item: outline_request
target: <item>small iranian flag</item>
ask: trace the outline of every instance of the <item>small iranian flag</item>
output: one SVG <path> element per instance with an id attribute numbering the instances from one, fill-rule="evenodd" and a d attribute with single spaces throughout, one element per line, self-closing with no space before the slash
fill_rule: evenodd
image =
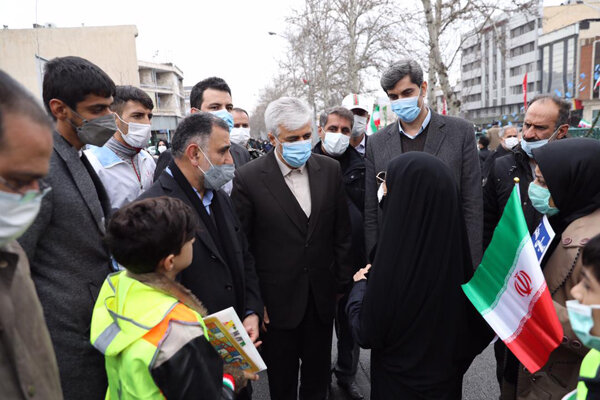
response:
<path id="1" fill-rule="evenodd" d="M 374 106 L 370 124 L 371 132 L 374 133 L 379 129 L 380 123 L 380 108 L 378 104 L 375 104 Z"/>
<path id="2" fill-rule="evenodd" d="M 492 240 L 484 255 L 483 260 L 470 281 L 462 286 L 465 294 L 500 338 L 527 369 L 532 373 L 538 371 L 547 361 L 552 351 L 562 342 L 563 330 L 557 315 L 539 263 L 554 236 L 546 216 L 532 237 L 530 237 L 521 206 L 518 186 L 515 185 L 501 218 L 494 232 Z"/>

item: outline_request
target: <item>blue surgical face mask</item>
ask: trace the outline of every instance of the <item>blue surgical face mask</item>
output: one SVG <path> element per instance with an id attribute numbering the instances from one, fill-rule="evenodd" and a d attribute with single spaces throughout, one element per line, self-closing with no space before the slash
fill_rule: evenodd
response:
<path id="1" fill-rule="evenodd" d="M 234 125 L 233 115 L 226 110 L 227 109 L 220 109 L 222 110 L 215 111 L 211 111 L 210 113 L 220 118 L 226 122 L 229 128 L 230 133 Z"/>
<path id="2" fill-rule="evenodd" d="M 281 143 L 276 137 L 276 141 L 282 145 L 282 157 L 286 162 L 286 163 L 295 168 L 298 168 L 304 165 L 312 154 L 312 147 L 310 139 L 293 142 L 289 142 Z"/>
<path id="3" fill-rule="evenodd" d="M 548 142 L 553 140 L 556 138 L 558 131 L 558 127 L 548 139 L 543 139 L 535 141 L 526 141 L 524 138 L 521 142 L 521 147 L 526 153 L 529 157 L 529 158 L 533 158 L 533 150 L 542 147 L 548 143 Z"/>
<path id="4" fill-rule="evenodd" d="M 594 336 L 590 334 L 590 330 L 593 328 L 594 324 L 592 313 L 592 309 L 600 309 L 600 305 L 585 305 L 576 300 L 570 300 L 566 302 L 569 317 L 569 321 L 573 330 L 577 336 L 585 346 L 593 349 L 600 350 L 600 337 Z"/>
<path id="5" fill-rule="evenodd" d="M 549 216 L 552 216 L 558 213 L 560 211 L 558 209 L 549 205 L 549 202 L 551 195 L 548 189 L 531 182 L 528 189 L 528 194 L 532 204 L 535 209 L 542 214 L 545 214 Z"/>
<path id="6" fill-rule="evenodd" d="M 395 100 L 391 101 L 391 109 L 398 117 L 401 120 L 408 123 L 413 122 L 418 116 L 421 110 L 418 104 L 418 100 L 420 96 L 420 90 L 419 95 L 414 97 L 408 98 L 402 98 Z"/>

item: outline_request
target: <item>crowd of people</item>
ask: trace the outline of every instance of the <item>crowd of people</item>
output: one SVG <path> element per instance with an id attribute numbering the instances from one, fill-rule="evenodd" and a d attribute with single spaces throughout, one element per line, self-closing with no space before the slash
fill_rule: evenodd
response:
<path id="1" fill-rule="evenodd" d="M 324 110 L 314 122 L 312 111 L 303 100 L 284 96 L 270 103 L 264 113 L 268 142 L 251 140 L 248 113 L 234 105 L 231 89 L 223 79 L 212 76 L 197 83 L 190 92 L 190 114 L 180 122 L 170 142 L 157 142 L 158 160 L 144 149 L 150 139 L 153 101 L 141 88 L 116 85 L 102 69 L 87 60 L 69 55 L 47 61 L 43 81 L 43 106 L 17 82 L 0 70 L 0 269 L 1 386 L 3 398 L 82 399 L 250 399 L 257 375 L 226 365 L 211 344 L 203 317 L 232 306 L 266 363 L 271 399 L 329 399 L 334 381 L 352 400 L 365 397 L 355 382 L 360 348 L 371 349 L 371 399 L 461 399 L 464 375 L 475 357 L 492 342 L 494 334 L 460 289 L 478 267 L 518 177 L 522 208 L 531 234 L 546 214 L 557 235 L 541 264 L 565 337 L 543 368 L 531 374 L 500 340 L 495 342 L 496 373 L 502 399 L 561 399 L 577 388 L 576 399 L 600 396 L 600 193 L 600 141 L 568 137 L 569 103 L 554 96 L 540 96 L 530 101 L 522 127 L 510 126 L 499 131 L 499 147 L 488 151 L 489 139 L 476 139 L 472 122 L 435 113 L 425 102 L 428 85 L 416 60 L 404 59 L 391 64 L 381 75 L 381 84 L 398 119 L 370 136 L 365 135 L 373 106 L 363 94 L 349 94 L 339 106 Z M 331 363 L 334 325 L 338 352 Z M 315 121 L 319 141 L 312 136 Z"/>

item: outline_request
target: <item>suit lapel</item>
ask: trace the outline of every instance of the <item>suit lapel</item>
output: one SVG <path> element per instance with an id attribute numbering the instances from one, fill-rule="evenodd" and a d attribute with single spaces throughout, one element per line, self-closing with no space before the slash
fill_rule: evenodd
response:
<path id="1" fill-rule="evenodd" d="M 321 208 L 322 208 L 324 191 L 324 186 L 322 182 L 319 163 L 317 157 L 311 156 L 307 163 L 307 168 L 309 176 L 309 185 L 311 193 L 310 195 L 311 199 L 311 213 L 309 221 L 308 240 L 311 237 L 317 224 Z"/>
<path id="2" fill-rule="evenodd" d="M 55 130 L 54 135 L 54 149 L 57 153 L 64 161 L 71 176 L 83 199 L 90 211 L 100 231 L 105 234 L 105 217 L 103 209 L 99 199 L 99 195 L 88 171 L 79 157 L 78 151 L 70 145 Z"/>
<path id="3" fill-rule="evenodd" d="M 176 182 L 173 177 L 169 175 L 166 171 L 163 171 L 159 178 L 159 181 L 165 194 L 182 200 L 194 210 L 195 208 L 186 195 Z M 196 235 L 212 253 L 216 256 L 227 266 L 223 255 L 221 254 L 208 229 L 200 217 L 197 218 L 198 224 L 198 229 Z"/>
<path id="4" fill-rule="evenodd" d="M 438 155 L 442 143 L 445 137 L 445 132 L 444 128 L 445 123 L 440 115 L 430 110 L 431 114 L 432 113 L 430 122 L 424 147 L 424 152 L 434 155 Z"/>
<path id="5" fill-rule="evenodd" d="M 388 139 L 384 148 L 385 154 L 384 160 L 390 161 L 397 156 L 402 153 L 402 146 L 400 138 L 400 133 L 398 125 L 398 121 L 392 123 L 387 131 Z M 384 168 L 385 170 L 387 167 L 387 161 Z M 376 171 L 377 173 L 381 171 Z"/>
<path id="6" fill-rule="evenodd" d="M 306 232 L 306 216 L 295 197 L 287 185 L 281 171 L 276 159 L 275 150 L 266 155 L 266 166 L 263 170 L 262 178 L 265 185 L 281 207 L 292 221 L 302 232 Z"/>

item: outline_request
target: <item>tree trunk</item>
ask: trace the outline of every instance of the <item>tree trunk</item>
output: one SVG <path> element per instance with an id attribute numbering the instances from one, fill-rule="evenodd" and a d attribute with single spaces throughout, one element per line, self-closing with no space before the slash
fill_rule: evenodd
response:
<path id="1" fill-rule="evenodd" d="M 433 62 L 433 65 L 429 68 L 433 67 L 438 78 L 442 90 L 446 99 L 448 111 L 448 115 L 457 115 L 459 111 L 460 102 L 456 97 L 449 82 L 447 68 L 443 62 L 441 52 L 439 46 L 439 40 L 440 20 L 441 16 L 435 15 L 432 6 L 431 0 L 422 0 L 428 30 L 430 53 L 430 58 Z M 441 5 L 436 4 L 436 8 L 441 9 Z M 436 0 L 440 3 L 441 3 L 441 0 Z"/>

